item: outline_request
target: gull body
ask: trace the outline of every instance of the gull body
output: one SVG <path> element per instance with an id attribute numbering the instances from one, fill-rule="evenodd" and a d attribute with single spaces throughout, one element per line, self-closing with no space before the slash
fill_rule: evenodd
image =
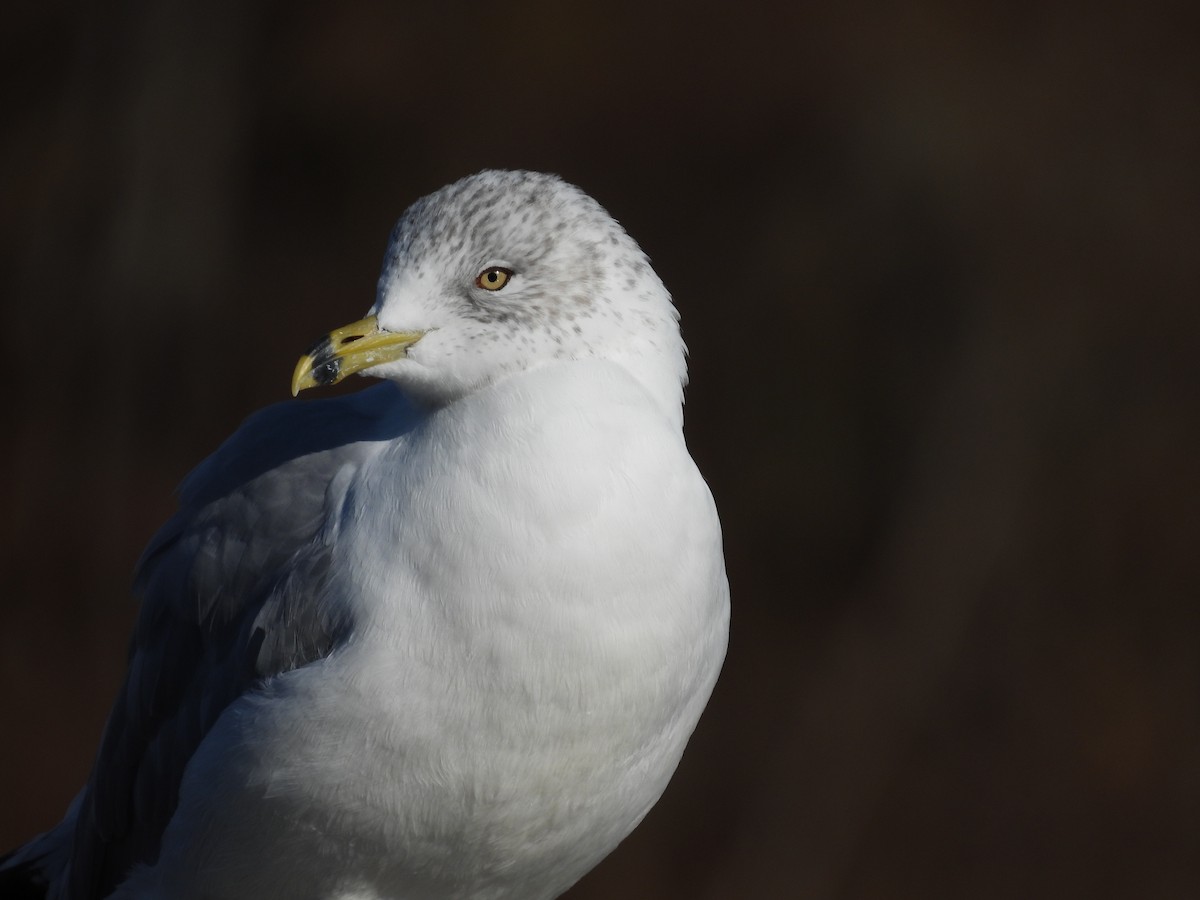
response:
<path id="1" fill-rule="evenodd" d="M 554 898 L 571 886 L 635 827 L 664 791 L 717 678 L 727 642 L 728 598 L 716 510 L 681 436 L 683 348 L 669 296 L 634 243 L 592 199 L 551 175 L 485 171 L 415 203 L 393 233 L 372 315 L 357 330 L 316 347 L 297 370 L 297 385 L 365 370 L 386 382 L 344 398 L 281 404 L 254 417 L 184 482 L 180 511 L 152 541 L 138 571 L 143 603 L 126 682 L 109 722 L 93 776 L 61 825 L 0 863 L 0 886 L 20 879 L 56 898 L 505 898 Z"/>

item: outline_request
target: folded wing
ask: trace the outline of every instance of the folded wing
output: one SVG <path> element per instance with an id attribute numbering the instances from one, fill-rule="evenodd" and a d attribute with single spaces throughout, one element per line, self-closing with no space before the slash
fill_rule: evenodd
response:
<path id="1" fill-rule="evenodd" d="M 129 652 L 128 672 L 108 722 L 89 783 L 81 797 L 70 856 L 67 896 L 75 900 L 107 896 L 136 864 L 152 864 L 158 856 L 162 834 L 175 810 L 184 768 L 220 715 L 233 700 L 275 676 L 326 657 L 354 628 L 349 613 L 325 589 L 332 544 L 346 490 L 358 467 L 380 442 L 397 438 L 415 422 L 415 413 L 391 385 L 383 384 L 345 398 L 276 405 L 257 414 L 188 477 L 181 489 L 181 510 L 157 533 L 140 561 L 135 586 L 143 600 Z"/>

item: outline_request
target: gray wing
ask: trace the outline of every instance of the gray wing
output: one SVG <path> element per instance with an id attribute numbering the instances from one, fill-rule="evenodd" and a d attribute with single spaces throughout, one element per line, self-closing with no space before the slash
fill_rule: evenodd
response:
<path id="1" fill-rule="evenodd" d="M 392 385 L 384 384 L 343 398 L 280 404 L 255 415 L 189 476 L 180 489 L 180 510 L 154 537 L 140 561 L 134 586 L 143 600 L 130 647 L 126 679 L 111 712 L 75 828 L 67 895 L 74 900 L 107 896 L 135 864 L 155 862 L 163 832 L 175 809 L 184 768 L 218 717 L 233 700 L 273 676 L 324 658 L 354 627 L 346 610 L 332 606 L 324 590 L 331 558 L 330 535 L 349 479 L 374 442 L 396 438 L 415 422 L 414 411 Z"/>

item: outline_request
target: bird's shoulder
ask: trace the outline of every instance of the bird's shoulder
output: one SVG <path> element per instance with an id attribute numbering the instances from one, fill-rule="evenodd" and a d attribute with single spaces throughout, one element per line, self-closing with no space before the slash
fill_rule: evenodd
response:
<path id="1" fill-rule="evenodd" d="M 324 591 L 333 530 L 347 484 L 376 446 L 405 434 L 420 414 L 391 384 L 380 385 L 336 399 L 278 404 L 256 413 L 185 479 L 179 491 L 180 509 L 154 536 L 138 564 L 134 587 L 142 602 L 130 647 L 126 678 L 113 707 L 75 827 L 69 897 L 104 896 L 133 865 L 155 860 L 163 831 L 175 809 L 184 768 L 221 713 L 236 698 L 267 679 L 325 657 L 352 628 L 348 611 Z"/>

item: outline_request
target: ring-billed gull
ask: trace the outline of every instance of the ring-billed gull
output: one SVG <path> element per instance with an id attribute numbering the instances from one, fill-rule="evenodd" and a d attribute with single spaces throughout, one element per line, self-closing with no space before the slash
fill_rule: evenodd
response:
<path id="1" fill-rule="evenodd" d="M 292 393 L 362 371 L 385 381 L 347 397 L 281 404 L 259 412 L 184 481 L 179 511 L 150 541 L 135 584 L 142 596 L 126 680 L 112 710 L 91 777 L 61 824 L 0 862 L 0 893 L 82 898 L 553 898 L 564 892 L 632 830 L 662 794 L 713 687 L 727 647 L 728 595 L 717 512 L 681 436 L 685 351 L 671 298 L 634 241 L 593 199 L 555 176 L 488 170 L 442 189 L 410 206 L 393 232 L 369 317 L 331 333 L 300 359 Z"/>

